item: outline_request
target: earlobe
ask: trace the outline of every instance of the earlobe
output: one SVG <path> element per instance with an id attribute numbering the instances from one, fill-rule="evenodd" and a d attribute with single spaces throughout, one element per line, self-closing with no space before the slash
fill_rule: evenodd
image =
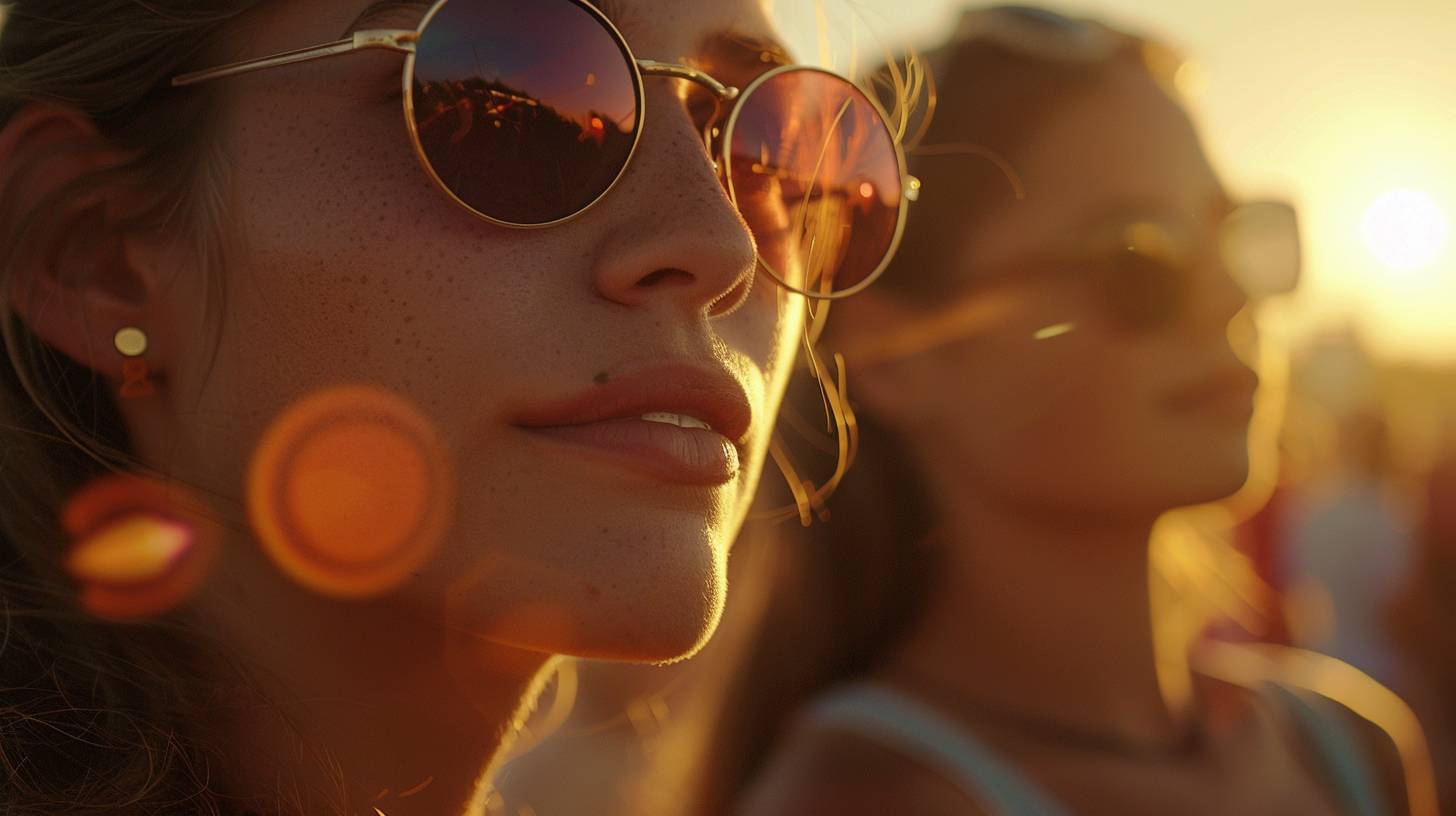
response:
<path id="1" fill-rule="evenodd" d="M 117 349 L 117 332 L 133 327 L 156 337 L 162 327 L 151 327 L 161 270 L 148 268 L 148 261 L 157 256 L 141 245 L 142 236 L 126 231 L 122 214 L 137 207 L 136 188 L 114 171 L 123 167 L 129 156 L 108 142 L 85 115 L 65 106 L 34 104 L 19 111 L 0 131 L 0 167 L 11 168 L 0 177 L 0 234 L 12 242 L 0 273 L 6 303 L 34 335 L 59 352 L 119 384 L 136 379 L 139 356 L 128 357 Z"/>

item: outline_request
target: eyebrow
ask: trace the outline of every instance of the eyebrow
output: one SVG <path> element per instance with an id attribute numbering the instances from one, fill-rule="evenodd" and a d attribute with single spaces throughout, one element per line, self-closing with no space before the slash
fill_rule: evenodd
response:
<path id="1" fill-rule="evenodd" d="M 375 0 L 358 15 L 345 31 L 346 37 L 369 24 L 372 20 L 403 9 L 417 9 L 425 12 L 435 4 L 432 0 Z M 632 9 L 619 0 L 592 0 L 591 4 L 625 33 L 633 24 Z"/>
<path id="2" fill-rule="evenodd" d="M 343 34 L 343 38 L 349 38 L 356 31 L 366 27 L 374 20 L 392 13 L 408 9 L 416 9 L 422 12 L 427 10 L 434 4 L 425 0 L 375 0 L 360 13 L 349 25 Z"/>
<path id="3" fill-rule="evenodd" d="M 636 22 L 633 16 L 633 10 L 620 0 L 594 0 L 593 5 L 625 34 L 630 29 L 634 27 Z"/>
<path id="4" fill-rule="evenodd" d="M 755 75 L 767 67 L 793 64 L 786 46 L 774 40 L 727 29 L 705 35 L 699 42 L 698 51 L 702 58 L 749 75 Z M 374 20 L 402 10 L 418 10 L 422 14 L 435 4 L 431 0 L 375 0 L 350 23 L 342 38 L 348 38 L 356 31 L 366 27 Z M 592 4 L 626 36 L 640 25 L 636 7 L 619 0 L 591 0 Z"/>

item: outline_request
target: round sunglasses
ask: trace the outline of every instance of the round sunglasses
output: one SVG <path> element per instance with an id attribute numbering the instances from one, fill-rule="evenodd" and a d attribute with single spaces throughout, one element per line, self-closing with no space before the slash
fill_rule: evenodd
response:
<path id="1" fill-rule="evenodd" d="M 917 199 L 921 182 L 907 173 L 902 148 L 878 102 L 845 77 L 811 66 L 781 65 L 765 72 L 740 91 L 691 66 L 636 58 L 616 25 L 586 0 L 436 0 L 415 30 L 363 30 L 347 39 L 176 76 L 173 86 L 188 86 L 223 77 L 371 49 L 403 52 L 404 119 L 415 151 L 428 177 L 456 203 L 492 224 L 515 228 L 547 228 L 576 218 L 606 197 L 625 173 L 640 142 L 646 112 L 644 76 L 674 78 L 693 82 L 712 95 L 716 111 L 703 128 L 703 139 L 727 193 L 754 236 L 761 267 L 786 289 L 816 299 L 838 299 L 862 290 L 883 273 L 900 241 L 909 203 Z"/>

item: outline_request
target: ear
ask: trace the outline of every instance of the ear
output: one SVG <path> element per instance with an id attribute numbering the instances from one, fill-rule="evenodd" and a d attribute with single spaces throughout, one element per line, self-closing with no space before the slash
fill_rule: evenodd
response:
<path id="1" fill-rule="evenodd" d="M 0 201 L 5 201 L 3 233 L 18 238 L 15 254 L 0 280 L 11 308 L 34 335 L 68 357 L 114 381 L 123 381 L 128 360 L 112 345 L 117 331 L 129 327 L 141 329 L 148 337 L 147 365 L 154 374 L 164 366 L 166 349 L 174 348 L 166 326 L 155 321 L 165 313 L 155 306 L 165 278 L 164 242 L 138 232 L 127 216 L 144 208 L 139 189 L 117 173 L 105 174 L 124 165 L 131 156 L 106 140 L 87 115 L 67 106 L 36 103 L 19 110 L 0 130 L 0 168 L 13 168 L 0 173 Z M 34 213 L 39 219 L 33 222 L 16 221 Z"/>

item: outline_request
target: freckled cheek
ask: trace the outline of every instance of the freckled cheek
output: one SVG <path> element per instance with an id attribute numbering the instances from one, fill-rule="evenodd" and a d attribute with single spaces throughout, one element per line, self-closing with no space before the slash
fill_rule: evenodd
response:
<path id="1" fill-rule="evenodd" d="M 378 102 L 302 95 L 281 100 L 271 97 L 241 106 L 233 149 L 240 192 L 257 227 L 289 228 L 323 245 L 340 232 L 356 239 L 365 229 L 387 223 L 390 212 L 412 212 L 430 186 L 412 152 L 399 113 Z"/>
<path id="2" fill-rule="evenodd" d="M 432 410 L 440 389 L 436 381 L 453 373 L 442 368 L 440 326 L 460 325 L 476 294 L 457 285 L 463 256 L 470 255 L 478 265 L 479 236 L 460 224 L 447 202 L 444 213 L 409 155 L 365 122 L 352 134 L 324 128 L 310 115 L 277 113 L 245 121 L 238 132 L 235 154 L 236 216 L 244 247 L 228 270 L 229 302 L 237 333 L 230 339 L 234 390 L 259 395 L 261 405 L 291 399 L 327 381 L 362 380 L 385 384 Z"/>

